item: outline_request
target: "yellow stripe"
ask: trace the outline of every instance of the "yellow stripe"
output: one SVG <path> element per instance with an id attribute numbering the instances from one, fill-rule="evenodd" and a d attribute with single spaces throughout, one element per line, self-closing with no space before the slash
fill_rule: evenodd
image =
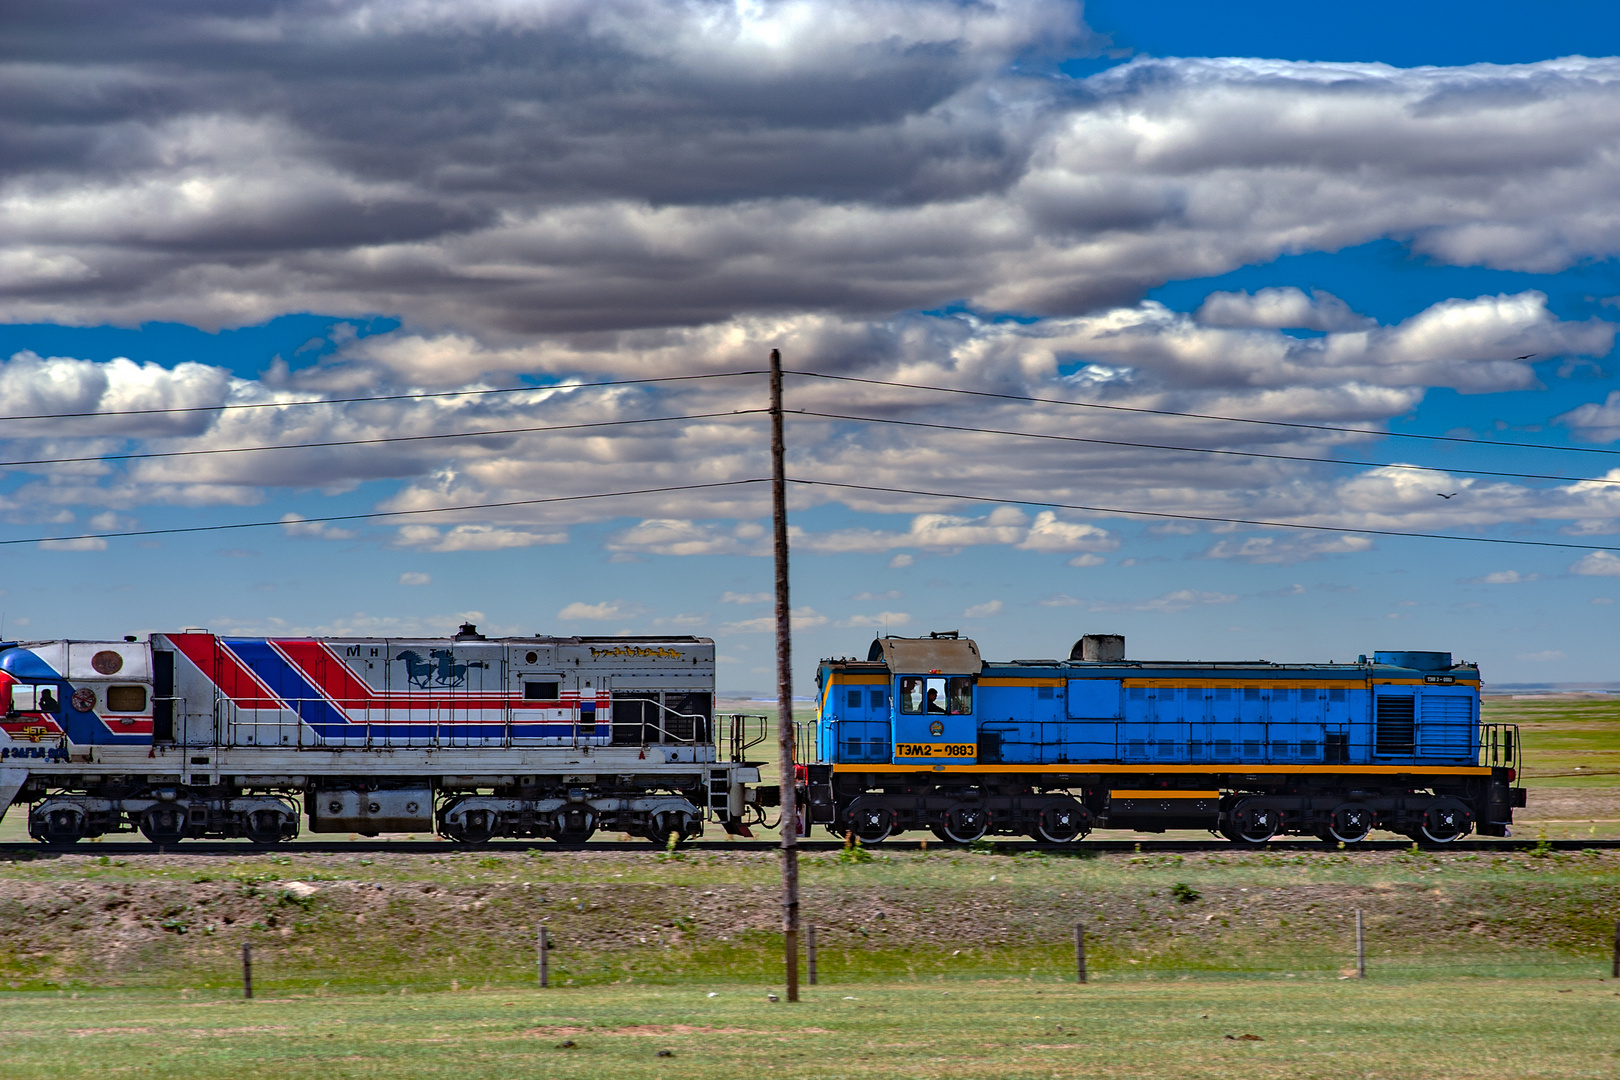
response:
<path id="1" fill-rule="evenodd" d="M 921 769 L 906 765 L 878 765 L 834 764 L 833 771 L 849 773 L 910 773 L 933 772 L 1066 775 L 1083 774 L 1170 774 L 1216 776 L 1300 775 L 1308 774 L 1389 776 L 1408 775 L 1489 776 L 1492 770 L 1487 767 L 1360 766 L 1344 765 L 1246 765 L 1236 764 L 1202 765 L 1132 765 L 1072 763 L 1067 765 L 942 765 Z"/>
<path id="2" fill-rule="evenodd" d="M 867 686 L 876 685 L 887 686 L 890 680 L 887 676 L 879 674 L 860 675 L 842 674 L 842 673 L 829 680 L 828 687 L 835 685 L 848 685 Z"/>
<path id="3" fill-rule="evenodd" d="M 1164 790 L 1114 790 L 1109 792 L 1111 799 L 1213 799 L 1221 797 L 1219 791 Z"/>

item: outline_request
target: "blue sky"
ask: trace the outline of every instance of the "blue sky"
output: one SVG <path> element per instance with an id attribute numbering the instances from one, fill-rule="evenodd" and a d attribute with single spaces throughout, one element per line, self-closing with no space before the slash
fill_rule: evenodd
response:
<path id="1" fill-rule="evenodd" d="M 7 460 L 206 450 L 756 410 L 764 398 L 758 377 L 587 391 L 576 384 L 752 369 L 777 345 L 793 367 L 899 383 L 1357 429 L 1357 437 L 790 378 L 789 406 L 815 412 L 1268 454 L 1544 474 L 1564 481 L 1446 474 L 1034 440 L 798 416 L 789 424 L 793 476 L 955 494 L 959 500 L 806 486 L 795 490 L 795 669 L 803 687 L 820 655 L 862 655 L 872 633 L 962 629 L 996 658 L 1063 656 L 1082 632 L 1122 632 L 1138 658 L 1344 659 L 1382 648 L 1450 649 L 1501 682 L 1608 680 L 1619 560 L 1620 485 L 1599 485 L 1620 457 L 1547 448 L 1619 450 L 1620 198 L 1620 17 L 1601 5 L 1367 4 L 1350 9 L 1025 0 L 973 7 L 938 2 L 576 6 L 536 0 L 495 18 L 476 5 L 401 7 L 362 33 L 321 5 L 288 4 L 280 44 L 247 46 L 258 10 L 242 8 L 240 34 L 175 11 L 40 14 L 2 61 L 24 73 L 0 251 L 0 412 L 57 414 L 533 387 L 565 390 L 208 413 L 12 422 Z M 763 420 L 750 411 L 697 422 L 244 454 L 13 466 L 0 481 L 0 541 L 5 636 L 94 636 L 198 625 L 231 632 L 443 634 L 465 617 L 499 633 L 696 633 L 718 639 L 723 686 L 761 691 L 772 684 L 766 492 L 759 485 L 322 525 L 300 519 L 581 495 L 764 476 Z M 1043 503 L 1574 545 L 1581 549 L 1278 530 L 1045 507 Z M 43 543 L 38 538 L 276 521 L 271 528 Z M 124 65 L 97 64 L 105 19 L 123 20 Z M 1385 432 L 1468 436 L 1478 447 L 1390 438 Z"/>

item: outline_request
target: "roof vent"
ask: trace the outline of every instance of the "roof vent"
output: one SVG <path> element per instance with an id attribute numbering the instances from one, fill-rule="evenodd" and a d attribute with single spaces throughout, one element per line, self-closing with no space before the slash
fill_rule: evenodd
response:
<path id="1" fill-rule="evenodd" d="M 475 624 L 468 622 L 462 624 L 452 639 L 456 641 L 480 641 L 487 640 L 486 636 L 479 633 Z"/>
<path id="2" fill-rule="evenodd" d="M 1125 640 L 1123 635 L 1100 634 L 1102 635 L 1085 635 L 1073 645 L 1069 659 L 1091 662 L 1122 662 L 1125 658 Z"/>

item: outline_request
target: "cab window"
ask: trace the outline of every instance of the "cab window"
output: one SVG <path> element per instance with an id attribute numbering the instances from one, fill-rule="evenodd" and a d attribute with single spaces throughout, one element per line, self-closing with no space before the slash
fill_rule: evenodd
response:
<path id="1" fill-rule="evenodd" d="M 951 714 L 960 715 L 965 715 L 973 713 L 973 683 L 971 677 L 953 677 L 948 680 L 948 692 L 949 710 Z"/>
<path id="2" fill-rule="evenodd" d="M 902 714 L 918 714 L 924 712 L 924 693 L 926 680 L 919 677 L 903 677 L 900 684 L 900 705 Z"/>
<path id="3" fill-rule="evenodd" d="M 147 701 L 146 687 L 139 685 L 112 685 L 106 689 L 106 709 L 110 712 L 142 712 L 146 709 Z"/>

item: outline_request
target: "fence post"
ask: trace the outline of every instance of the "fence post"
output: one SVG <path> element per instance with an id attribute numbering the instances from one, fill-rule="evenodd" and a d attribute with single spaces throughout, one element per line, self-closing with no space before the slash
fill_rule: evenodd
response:
<path id="1" fill-rule="evenodd" d="M 818 981 L 817 946 L 817 927 L 812 924 L 807 927 L 807 976 L 809 985 L 817 985 Z M 1617 942 L 1620 942 L 1620 930 L 1617 930 Z"/>
<path id="2" fill-rule="evenodd" d="M 1366 978 L 1364 926 L 1362 909 L 1358 908 L 1355 910 L 1356 930 L 1356 958 L 1357 972 L 1356 977 L 1362 979 Z"/>
<path id="3" fill-rule="evenodd" d="M 1077 982 L 1083 984 L 1087 983 L 1087 971 L 1084 929 L 1083 924 L 1076 923 L 1075 928 L 1075 944 L 1077 975 Z"/>
<path id="4" fill-rule="evenodd" d="M 538 957 L 537 961 L 539 986 L 545 988 L 549 986 L 549 968 L 547 928 L 541 924 L 538 932 L 537 947 Z"/>
<path id="5" fill-rule="evenodd" d="M 242 945 L 242 978 L 244 999 L 252 999 L 253 995 L 252 984 L 251 944 L 245 941 Z"/>
<path id="6" fill-rule="evenodd" d="M 1616 979 L 1620 979 L 1620 922 L 1616 922 L 1615 932 L 1612 971 L 1612 977 Z"/>

